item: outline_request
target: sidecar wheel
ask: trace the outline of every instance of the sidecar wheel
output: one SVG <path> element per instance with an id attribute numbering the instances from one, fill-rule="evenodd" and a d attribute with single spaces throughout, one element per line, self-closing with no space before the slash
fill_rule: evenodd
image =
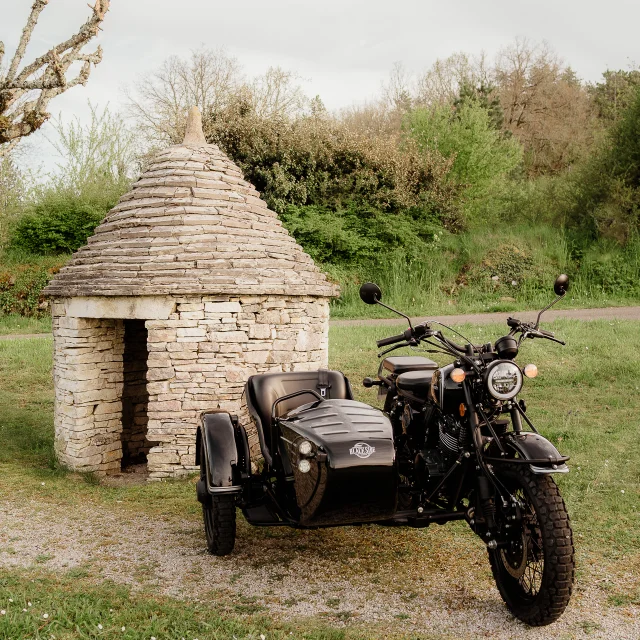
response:
<path id="1" fill-rule="evenodd" d="M 535 475 L 528 467 L 520 466 L 501 471 L 499 478 L 522 505 L 522 525 L 508 547 L 489 551 L 490 564 L 500 594 L 510 610 L 517 618 L 531 626 L 541 626 L 550 624 L 559 618 L 567 607 L 571 595 L 575 569 L 572 531 L 566 507 L 555 481 L 548 475 Z"/>
<path id="2" fill-rule="evenodd" d="M 208 552 L 217 556 L 229 555 L 234 549 L 236 534 L 236 494 L 221 494 L 206 497 L 202 502 L 203 518 Z M 200 476 L 201 482 L 206 476 L 206 459 L 203 451 L 200 457 Z"/>
<path id="3" fill-rule="evenodd" d="M 235 495 L 212 496 L 209 505 L 203 504 L 203 515 L 205 530 L 207 541 L 207 548 L 210 553 L 217 556 L 222 556 L 230 554 L 234 549 L 236 533 L 236 512 Z"/>

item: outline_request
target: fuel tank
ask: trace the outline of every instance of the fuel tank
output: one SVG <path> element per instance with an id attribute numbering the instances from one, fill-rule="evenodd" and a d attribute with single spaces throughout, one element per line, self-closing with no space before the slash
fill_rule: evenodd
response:
<path id="1" fill-rule="evenodd" d="M 279 420 L 282 449 L 288 457 L 292 471 L 300 525 L 315 526 L 369 522 L 388 519 L 395 513 L 397 501 L 397 473 L 392 428 L 390 421 L 381 411 L 363 403 L 351 400 L 329 400 L 303 405 L 291 411 Z"/>

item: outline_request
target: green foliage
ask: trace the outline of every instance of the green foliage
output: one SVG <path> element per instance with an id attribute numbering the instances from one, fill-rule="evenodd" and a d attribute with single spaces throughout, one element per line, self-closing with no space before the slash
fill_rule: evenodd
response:
<path id="1" fill-rule="evenodd" d="M 58 172 L 50 177 L 48 183 L 34 188 L 20 207 L 20 215 L 15 223 L 10 242 L 11 248 L 42 255 L 70 253 L 82 246 L 93 231 L 130 185 L 129 175 L 134 171 L 135 148 L 133 136 L 119 116 L 113 114 L 106 108 L 101 112 L 91 106 L 91 121 L 84 127 L 76 120 L 66 124 L 58 122 L 56 148 L 64 160 Z"/>
<path id="2" fill-rule="evenodd" d="M 406 135 L 417 143 L 422 150 L 430 152 L 436 151 L 453 161 L 449 178 L 465 188 L 464 197 L 466 201 L 465 206 L 468 216 L 473 213 L 475 202 L 480 203 L 492 194 L 501 183 L 521 165 L 523 156 L 522 146 L 515 140 L 506 136 L 495 128 L 490 112 L 476 100 L 465 100 L 454 110 L 446 105 L 428 109 L 416 109 L 407 116 L 404 124 Z"/>
<path id="3" fill-rule="evenodd" d="M 604 72 L 602 81 L 590 87 L 590 93 L 599 117 L 609 125 L 615 123 L 633 101 L 640 83 L 640 69 L 630 70 L 608 70 Z"/>
<path id="4" fill-rule="evenodd" d="M 383 255 L 399 250 L 409 260 L 417 258 L 432 246 L 446 232 L 431 213 L 420 208 L 407 209 L 395 214 L 385 213 L 371 206 L 351 204 L 336 210 L 326 207 L 312 206 L 300 207 L 288 206 L 280 216 L 287 229 L 316 261 L 336 265 L 361 265 L 376 261 Z"/>
<path id="5" fill-rule="evenodd" d="M 86 201 L 72 193 L 51 190 L 43 193 L 35 202 L 31 204 L 16 225 L 11 242 L 13 247 L 41 255 L 71 253 L 86 243 L 88 237 L 115 203 L 115 198 L 101 201 Z"/>
<path id="6" fill-rule="evenodd" d="M 552 211 L 569 226 L 586 231 L 594 240 L 600 237 L 612 239 L 621 244 L 628 242 L 639 230 L 640 218 L 640 89 L 635 89 L 633 100 L 609 131 L 606 138 L 595 153 L 585 162 L 575 168 L 572 172 L 558 178 L 561 196 L 551 203 Z"/>
<path id="7" fill-rule="evenodd" d="M 478 85 L 474 85 L 468 82 L 463 82 L 459 92 L 459 97 L 453 102 L 456 111 L 467 105 L 477 105 L 488 112 L 490 125 L 498 131 L 502 131 L 504 122 L 504 111 L 496 91 L 496 87 L 482 82 Z"/>
<path id="8" fill-rule="evenodd" d="M 455 187 L 446 180 L 449 165 L 438 152 L 420 153 L 412 144 L 400 149 L 394 136 L 367 137 L 321 112 L 293 119 L 259 117 L 250 106 L 240 101 L 222 112 L 205 114 L 205 128 L 209 140 L 217 144 L 240 165 L 246 177 L 261 193 L 270 207 L 281 214 L 288 205 L 302 206 L 311 205 L 339 210 L 353 203 L 392 213 L 416 206 L 428 209 L 446 223 L 456 224 Z"/>
<path id="9" fill-rule="evenodd" d="M 41 292 L 52 276 L 63 264 L 64 258 L 41 258 L 24 255 L 17 255 L 5 254 L 2 258 L 2 265 L 0 269 L 0 314 L 19 314 L 26 317 L 36 317 L 48 313 L 48 304 Z"/>

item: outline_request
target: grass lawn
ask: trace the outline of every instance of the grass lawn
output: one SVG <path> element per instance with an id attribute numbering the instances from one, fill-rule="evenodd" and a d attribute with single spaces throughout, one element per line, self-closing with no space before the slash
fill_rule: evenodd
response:
<path id="1" fill-rule="evenodd" d="M 574 525 L 578 565 L 576 597 L 589 588 L 602 595 L 607 606 L 618 611 L 640 603 L 640 440 L 638 436 L 640 405 L 640 323 L 599 321 L 586 323 L 565 320 L 544 326 L 569 342 L 565 348 L 546 341 L 529 341 L 523 346 L 519 363 L 535 362 L 541 371 L 537 380 L 526 380 L 523 394 L 534 422 L 570 459 L 571 473 L 558 479 Z M 245 604 L 230 603 L 223 592 L 184 601 L 163 595 L 154 583 L 137 585 L 134 591 L 110 581 L 89 567 L 86 571 L 49 569 L 44 551 L 31 566 L 11 566 L 11 539 L 0 541 L 0 611 L 0 638 L 191 638 L 309 638 L 325 639 L 395 637 L 388 630 L 383 633 L 374 625 L 344 624 L 349 617 L 332 596 L 325 601 L 336 608 L 335 614 L 283 622 L 248 598 Z M 53 454 L 51 338 L 0 342 L 0 507 L 37 504 L 54 525 L 57 515 L 88 507 L 104 514 L 126 514 L 188 524 L 201 537 L 192 480 L 125 486 L 103 486 L 89 476 L 68 473 L 58 467 Z M 355 583 L 365 574 L 373 593 L 382 587 L 413 596 L 439 572 L 463 572 L 488 589 L 490 578 L 482 546 L 461 523 L 419 531 L 368 526 L 306 532 L 252 528 L 239 521 L 239 538 L 289 555 L 286 562 L 326 563 Z M 351 379 L 359 399 L 375 403 L 374 391 L 361 389 L 360 379 L 377 371 L 375 340 L 398 331 L 383 325 L 372 327 L 333 327 L 330 334 L 331 367 L 343 370 Z M 501 325 L 462 329 L 474 341 L 488 341 L 506 333 Z M 431 636 L 397 632 L 397 638 L 427 638 Z M 251 561 L 257 568 L 264 559 L 256 556 Z"/>
<path id="2" fill-rule="evenodd" d="M 0 336 L 5 335 L 27 334 L 50 333 L 52 329 L 51 316 L 48 314 L 41 317 L 27 317 L 16 314 L 5 314 L 0 316 Z"/>

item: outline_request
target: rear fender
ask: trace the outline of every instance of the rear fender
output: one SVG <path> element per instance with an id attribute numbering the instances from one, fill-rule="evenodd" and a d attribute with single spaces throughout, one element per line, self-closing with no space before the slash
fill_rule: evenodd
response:
<path id="1" fill-rule="evenodd" d="M 206 457 L 206 477 L 204 481 L 206 492 L 211 495 L 225 493 L 236 493 L 241 491 L 239 461 L 243 456 L 239 456 L 237 441 L 236 428 L 230 415 L 226 413 L 219 412 L 217 413 L 205 413 L 202 417 L 202 424 L 197 433 L 196 464 L 201 464 L 201 454 Z"/>
<path id="2" fill-rule="evenodd" d="M 530 462 L 529 467 L 534 474 L 540 474 L 569 473 L 569 467 L 565 464 L 569 458 L 561 455 L 554 445 L 548 440 L 537 433 L 524 432 L 519 434 L 513 433 L 506 436 L 503 441 L 503 444 L 507 445 L 518 453 L 521 458 Z"/>

